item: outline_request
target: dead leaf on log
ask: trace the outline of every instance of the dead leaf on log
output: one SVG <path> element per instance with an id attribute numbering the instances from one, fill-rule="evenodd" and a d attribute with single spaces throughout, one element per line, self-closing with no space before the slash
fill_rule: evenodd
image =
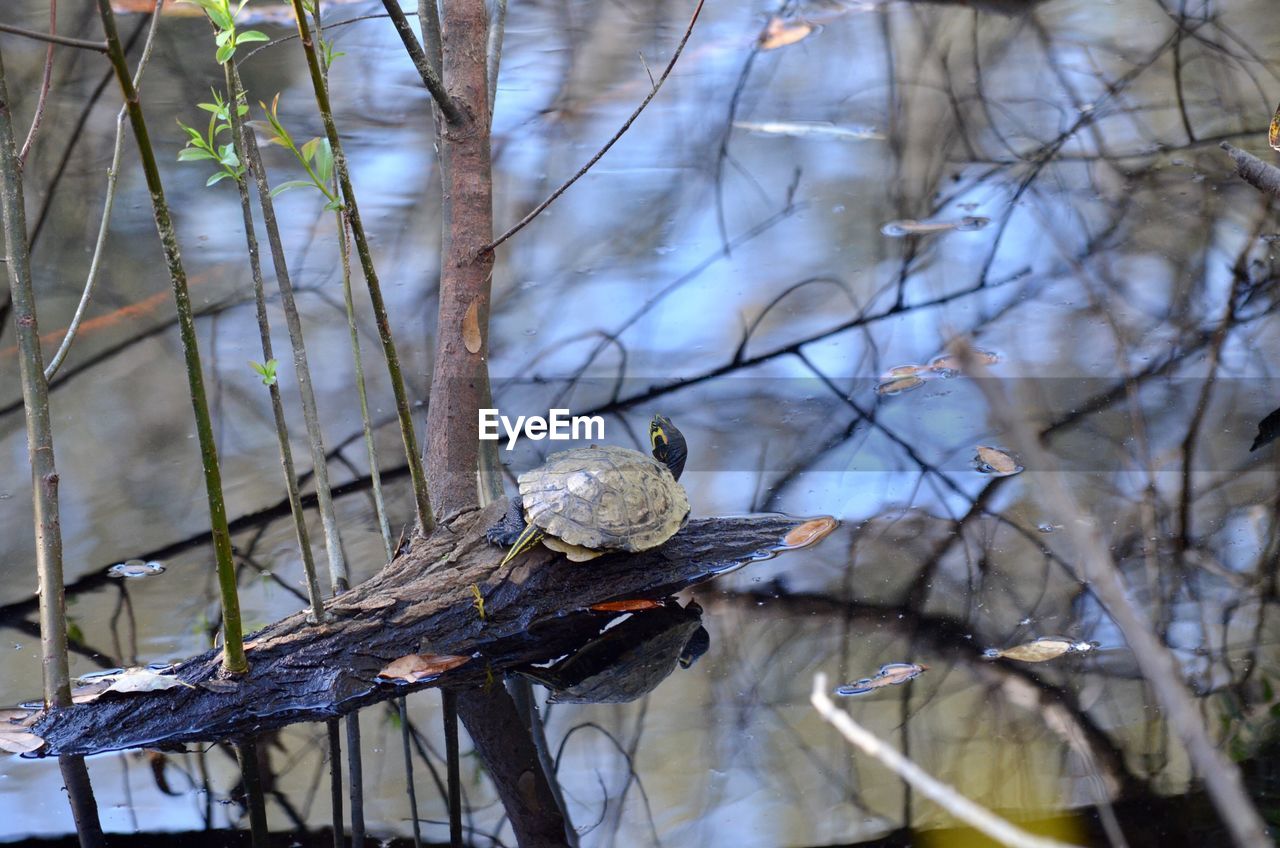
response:
<path id="1" fill-rule="evenodd" d="M 814 30 L 813 25 L 798 19 L 787 20 L 780 17 L 774 17 L 769 21 L 761 35 L 759 42 L 760 49 L 767 51 L 797 43 L 810 35 Z"/>
<path id="2" fill-rule="evenodd" d="M 376 679 L 380 682 L 398 683 L 403 682 L 413 683 L 438 676 L 469 661 L 471 657 L 451 655 L 411 654 L 396 659 L 381 670 Z"/>
<path id="3" fill-rule="evenodd" d="M 479 325 L 478 312 L 479 300 L 473 300 L 468 308 L 463 320 L 462 335 L 465 347 L 469 353 L 475 354 L 480 352 L 482 345 L 482 339 Z"/>
<path id="4" fill-rule="evenodd" d="M 1275 150 L 1280 151 L 1280 106 L 1278 106 L 1269 125 L 1268 138 L 1269 145 Z"/>
<path id="5" fill-rule="evenodd" d="M 24 726 L 30 724 L 37 714 L 36 710 L 30 710 L 19 708 L 6 708 L 0 710 L 0 728 L 7 724 Z"/>
<path id="6" fill-rule="evenodd" d="M 14 728 L 0 726 L 0 750 L 20 754 L 30 753 L 39 750 L 44 744 L 44 739 L 32 733 Z"/>
<path id="7" fill-rule="evenodd" d="M 598 603 L 590 606 L 589 610 L 600 612 L 628 612 L 655 609 L 663 606 L 662 602 L 644 599 L 633 599 L 629 600 L 614 601 Z"/>
<path id="8" fill-rule="evenodd" d="M 173 676 L 160 674 L 148 668 L 134 667 L 113 675 L 94 677 L 91 682 L 73 690 L 73 703 L 91 703 L 107 692 L 126 694 L 160 691 L 178 687 L 197 688 Z"/>
<path id="9" fill-rule="evenodd" d="M 783 539 L 782 548 L 788 550 L 797 549 L 815 544 L 831 533 L 840 523 L 831 516 L 821 516 L 816 518 L 808 520 L 789 531 Z"/>

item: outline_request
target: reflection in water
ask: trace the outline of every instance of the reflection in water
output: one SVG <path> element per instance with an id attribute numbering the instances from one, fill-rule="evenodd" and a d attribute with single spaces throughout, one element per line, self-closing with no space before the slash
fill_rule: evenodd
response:
<path id="1" fill-rule="evenodd" d="M 1133 595 L 1175 655 L 1219 746 L 1241 765 L 1251 790 L 1273 809 L 1280 704 L 1274 583 L 1280 541 L 1273 445 L 1277 227 L 1267 199 L 1233 177 L 1219 139 L 1262 153 L 1280 67 L 1270 59 L 1280 26 L 1269 4 L 1248 0 L 1001 3 L 798 4 L 774 20 L 775 6 L 710 3 L 674 75 L 641 119 L 590 175 L 498 254 L 491 353 L 497 406 L 519 415 L 561 406 L 606 417 L 606 442 L 648 450 L 642 425 L 657 408 L 681 423 L 692 448 L 684 482 L 696 517 L 767 509 L 842 519 L 822 545 L 749 565 L 660 608 L 679 622 L 652 631 L 660 659 L 642 656 L 649 612 L 568 615 L 604 645 L 563 650 L 555 703 L 535 686 L 550 761 L 583 846 L 748 846 L 966 842 L 949 818 L 840 745 L 806 702 L 814 671 L 852 682 L 894 658 L 930 667 L 912 682 L 841 702 L 862 724 L 985 805 L 1102 846 L 1111 814 L 1130 845 L 1224 844 L 1220 827 L 1115 627 L 1080 581 L 1064 518 L 1038 503 L 1036 468 L 1009 476 L 973 472 L 974 448 L 1010 445 L 946 345 L 959 335 L 1000 353 L 990 378 L 1005 381 L 1110 546 Z M 54 384 L 75 671 L 165 663 L 209 649 L 218 623 L 199 474 L 144 187 L 126 169 L 102 281 L 83 336 Z M 257 343 L 231 198 L 173 163 L 183 139 L 173 122 L 208 97 L 209 69 L 190 64 L 187 44 L 207 35 L 197 20 L 164 21 L 145 95 L 191 274 L 233 515 L 245 616 L 257 628 L 304 607 L 300 559 L 271 469 L 276 460 L 266 395 L 246 365 Z M 516 220 L 617 130 L 689 18 L 687 4 L 512 3 L 495 115 L 499 225 Z M 424 402 L 440 220 L 426 101 L 392 31 L 376 18 L 340 28 L 334 96 L 382 266 L 413 394 Z M 47 207 L 35 246 L 43 331 L 53 345 L 79 298 L 113 127 L 108 91 L 73 130 L 103 71 L 91 53 L 62 51 L 45 131 L 27 166 L 28 198 Z M 310 347 L 354 583 L 384 562 L 358 429 L 331 221 L 305 196 L 279 197 Z M 105 754 L 88 762 L 106 831 L 220 845 L 251 823 L 233 750 Z M 412 693 L 404 709 L 382 704 L 360 711 L 365 814 L 372 837 L 447 839 L 445 748 L 436 695 Z M 18 386 L 9 324 L 0 325 L 0 698 L 17 703 L 39 690 L 28 507 Z M 258 743 L 267 827 L 306 844 L 332 843 L 324 828 L 343 817 L 347 784 L 323 791 L 340 730 L 302 723 Z M 0 763 L 0 840 L 67 835 L 73 827 L 55 762 Z M 254 98 L 280 97 L 300 136 L 314 135 L 299 56 L 282 44 L 241 66 Z M 514 844 L 498 788 L 462 739 L 463 830 L 474 845 Z M 44 48 L 1 35 L 20 115 L 29 116 Z M 989 645 L 1014 650 L 1057 632 L 1063 642 L 1107 646 L 1032 663 L 982 657 Z M 989 219 L 979 230 L 885 238 L 884 222 L 946 223 Z M 46 24 L 43 0 L 1 3 L 0 18 L 37 29 Z M 108 581 L 108 567 L 136 558 L 168 568 L 156 579 Z M 401 469 L 387 468 L 391 516 L 400 525 L 413 514 Z M 543 462 L 549 443 L 525 441 L 503 458 L 516 474 Z M 408 813 L 400 726 L 408 727 L 416 813 Z M 374 415 L 390 421 L 389 387 L 370 369 Z M 383 456 L 396 456 L 395 430 L 382 427 Z M 337 19 L 381 10 L 342 3 Z M 585 704 L 572 693 L 632 695 Z"/>

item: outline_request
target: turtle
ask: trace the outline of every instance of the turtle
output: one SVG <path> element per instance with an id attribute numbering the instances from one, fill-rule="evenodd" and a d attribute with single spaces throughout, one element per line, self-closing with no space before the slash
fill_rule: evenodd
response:
<path id="1" fill-rule="evenodd" d="M 649 428 L 652 458 L 632 449 L 605 445 L 572 449 L 551 454 L 543 465 L 519 475 L 519 490 L 502 519 L 485 532 L 490 543 L 511 546 L 501 565 L 540 542 L 579 563 L 612 551 L 636 552 L 652 549 L 667 541 L 685 525 L 690 509 L 686 492 L 679 482 L 688 452 L 684 436 L 665 416 L 654 415 Z"/>

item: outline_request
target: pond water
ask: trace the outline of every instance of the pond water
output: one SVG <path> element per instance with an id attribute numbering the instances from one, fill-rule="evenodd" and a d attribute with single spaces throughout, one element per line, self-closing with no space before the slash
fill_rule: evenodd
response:
<path id="1" fill-rule="evenodd" d="M 540 703 L 566 806 L 583 846 L 981 845 L 949 815 L 847 745 L 808 702 L 816 672 L 850 686 L 894 662 L 915 664 L 837 705 L 931 773 L 1006 816 L 1079 844 L 1226 844 L 1226 835 L 1119 630 L 1081 580 L 1073 522 L 1099 528 L 1136 601 L 1174 652 L 1214 740 L 1240 767 L 1265 816 L 1277 816 L 1277 446 L 1249 450 L 1259 421 L 1280 403 L 1276 215 L 1268 198 L 1235 176 L 1222 140 L 1271 160 L 1265 135 L 1280 89 L 1280 20 L 1269 0 L 708 3 L 672 78 L 613 150 L 539 219 L 497 252 L 491 339 L 495 402 L 504 414 L 544 414 L 551 406 L 605 416 L 605 442 L 643 448 L 652 412 L 676 420 L 691 445 L 685 483 L 695 517 L 768 511 L 837 517 L 842 525 L 819 545 L 760 562 L 680 594 L 700 606 L 710 648 L 631 703 Z M 219 613 L 200 469 L 168 286 L 131 140 L 91 317 L 52 390 L 75 673 L 182 659 L 210 648 Z M 210 170 L 175 158 L 218 73 L 201 20 L 163 19 L 142 90 L 191 281 L 250 631 L 304 607 L 300 558 L 283 500 L 268 396 L 248 362 L 261 358 L 234 190 L 203 187 Z M 517 220 L 593 155 L 643 98 L 689 22 L 689 2 L 511 2 L 493 127 L 497 226 Z M 441 220 L 428 99 L 387 20 L 377 16 L 335 29 L 334 101 L 421 423 L 431 365 Z M 59 49 L 48 113 L 25 174 L 41 323 L 51 351 L 76 306 L 99 220 L 118 102 L 112 85 L 85 111 L 107 68 L 96 54 Z M 385 559 L 366 479 L 334 224 L 312 192 L 292 191 L 278 200 L 306 331 L 353 582 L 372 576 Z M 118 752 L 87 760 L 105 830 L 140 835 L 248 828 L 234 752 L 217 744 L 185 753 Z M 12 325 L 6 314 L 0 345 L 0 704 L 39 697 L 40 669 L 26 447 Z M 298 723 L 258 741 L 269 767 L 268 820 L 273 830 L 317 833 L 331 822 L 325 725 Z M 385 703 L 361 711 L 365 820 L 371 838 L 411 836 L 399 719 Z M 56 761 L 0 758 L 0 842 L 74 833 Z M 280 112 L 299 139 L 321 133 L 298 44 L 287 41 L 241 63 L 252 102 L 280 95 Z M 421 746 L 414 773 L 424 840 L 448 843 L 439 695 L 411 695 L 407 713 Z M 411 521 L 412 503 L 371 317 L 360 328 L 393 529 Z M 495 788 L 463 735 L 464 816 L 472 845 L 515 844 Z M 25 129 L 39 85 L 44 46 L 0 33 L 16 114 Z M 988 401 L 987 380 L 1037 429 L 1061 471 L 1035 467 Z M 980 373 L 933 361 L 961 336 L 989 355 Z M 9 0 L 0 21 L 42 30 L 47 4 Z M 541 462 L 549 443 L 527 440 L 501 457 L 514 475 Z M 90 7 L 59 9 L 62 34 L 98 38 Z M 1045 495 L 1045 474 L 1061 474 L 1081 510 L 1060 515 Z M 1033 663 L 1009 653 L 1046 636 L 1074 648 Z M 346 2 L 324 12 L 334 22 L 381 12 L 378 2 Z M 282 151 L 270 151 L 276 181 L 295 177 Z M 131 561 L 140 576 L 111 580 L 107 569 Z M 291 367 L 280 358 L 287 403 L 296 404 Z M 294 456 L 308 456 L 293 405 Z M 258 26 L 275 39 L 291 29 L 270 18 Z M 125 36 L 145 20 L 122 16 Z"/>

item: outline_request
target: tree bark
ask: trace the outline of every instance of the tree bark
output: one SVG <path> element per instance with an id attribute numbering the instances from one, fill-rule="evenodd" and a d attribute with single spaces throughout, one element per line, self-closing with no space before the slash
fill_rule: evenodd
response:
<path id="1" fill-rule="evenodd" d="M 493 253 L 479 253 L 492 237 L 492 185 L 488 91 L 486 71 L 487 12 L 484 0 L 446 0 L 442 22 L 442 68 L 445 87 L 464 114 L 459 122 L 445 122 L 441 129 L 441 163 L 444 228 L 434 366 L 427 419 L 426 452 L 430 496 L 438 515 L 444 516 L 477 503 L 478 435 L 478 408 L 489 403 L 488 330 Z"/>

